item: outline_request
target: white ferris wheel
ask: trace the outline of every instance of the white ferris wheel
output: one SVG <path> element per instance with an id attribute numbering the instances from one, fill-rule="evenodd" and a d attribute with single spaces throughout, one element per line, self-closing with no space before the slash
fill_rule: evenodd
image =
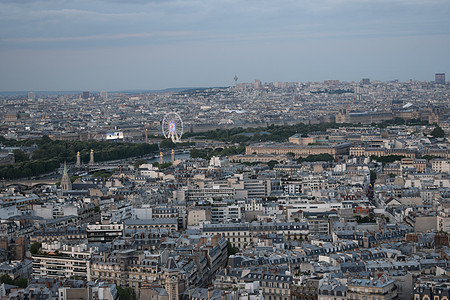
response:
<path id="1" fill-rule="evenodd" d="M 166 114 L 162 122 L 162 127 L 163 135 L 164 135 L 166 139 L 170 139 L 175 143 L 180 142 L 183 132 L 183 123 L 181 118 L 178 114 L 174 112 L 171 112 Z"/>

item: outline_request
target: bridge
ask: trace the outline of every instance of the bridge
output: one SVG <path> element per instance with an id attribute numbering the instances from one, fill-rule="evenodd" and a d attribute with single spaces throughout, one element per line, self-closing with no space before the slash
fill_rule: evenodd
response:
<path id="1" fill-rule="evenodd" d="M 83 172 L 88 172 L 90 173 L 103 170 L 110 171 L 129 165 L 131 161 L 139 159 L 151 160 L 155 160 L 160 158 L 159 151 L 156 155 L 156 153 L 137 158 L 136 157 L 132 158 L 119 160 L 111 161 L 100 162 L 89 165 L 90 164 L 84 164 L 77 168 L 75 164 L 67 165 L 72 174 L 75 171 Z M 163 150 L 163 158 L 167 161 L 167 158 L 171 156 L 171 150 Z M 186 150 L 179 150 L 175 152 L 175 157 L 178 155 L 184 155 L 189 152 Z M 60 169 L 60 173 L 62 174 L 62 169 Z"/>
<path id="2" fill-rule="evenodd" d="M 94 163 L 96 164 L 82 166 L 82 167 L 79 169 L 84 170 L 90 173 L 102 170 L 113 171 L 111 170 L 117 169 L 121 166 L 123 166 L 123 164 L 119 164 L 117 163 L 113 164 L 103 163 Z"/>
<path id="3" fill-rule="evenodd" d="M 88 164 L 84 164 L 77 168 L 75 164 L 67 164 L 70 176 L 77 172 L 86 172 L 91 173 L 103 170 L 107 171 L 111 171 L 127 165 L 133 160 L 140 159 L 133 156 L 133 158 L 112 161 L 98 162 L 90 165 Z M 63 172 L 63 168 L 61 166 L 56 173 L 56 179 L 20 179 L 8 181 L 4 181 L 0 182 L 0 187 L 9 187 L 16 186 L 24 188 L 32 188 L 36 186 L 45 185 L 53 185 L 60 181 Z M 158 154 L 154 153 L 140 158 L 150 160 L 160 158 L 159 151 Z M 171 156 L 171 150 L 165 150 L 162 155 L 166 158 Z M 181 150 L 175 151 L 175 155 L 178 155 L 187 153 L 187 150 Z"/>
<path id="4" fill-rule="evenodd" d="M 43 185 L 53 185 L 60 181 L 61 180 L 51 179 L 33 179 L 29 180 L 21 179 L 23 180 L 18 179 L 20 180 L 4 181 L 2 183 L 3 187 L 12 187 L 14 186 L 26 188 L 30 188 Z"/>

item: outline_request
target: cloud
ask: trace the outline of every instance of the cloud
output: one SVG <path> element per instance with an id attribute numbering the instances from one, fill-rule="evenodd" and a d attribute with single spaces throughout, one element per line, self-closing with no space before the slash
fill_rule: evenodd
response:
<path id="1" fill-rule="evenodd" d="M 46 37 L 24 38 L 6 38 L 1 41 L 8 43 L 36 43 L 59 42 L 84 41 L 97 40 L 101 39 L 106 40 L 137 38 L 165 37 L 169 38 L 172 37 L 190 36 L 194 34 L 193 32 L 159 32 L 147 33 L 136 33 L 114 34 L 95 35 L 79 36 L 53 37 Z"/>
<path id="2" fill-rule="evenodd" d="M 378 57 L 381 48 L 385 53 L 385 61 L 389 59 L 388 50 L 395 46 L 397 53 L 410 53 L 410 57 L 415 58 L 423 56 L 424 49 L 436 47 L 444 53 L 449 51 L 450 19 L 450 1 L 446 0 L 211 0 L 0 0 L 0 47 L 3 75 L 11 82 L 5 74 L 15 73 L 18 81 L 34 61 L 36 70 L 53 70 L 47 74 L 77 68 L 72 53 L 81 53 L 78 60 L 90 61 L 86 69 L 101 58 L 103 63 L 98 74 L 100 78 L 102 68 L 117 65 L 124 57 L 135 56 L 144 62 L 158 56 L 158 61 L 148 65 L 148 69 L 167 72 L 167 79 L 176 76 L 163 68 L 172 65 L 175 58 L 180 59 L 176 62 L 190 70 L 207 63 L 213 68 L 204 70 L 214 75 L 215 69 L 249 67 L 248 75 L 255 70 L 265 70 L 263 65 L 268 65 L 282 73 L 301 57 L 308 57 L 307 62 L 322 61 L 324 71 L 348 52 L 358 55 L 357 48 L 369 44 L 364 50 L 364 59 Z M 394 42 L 405 38 L 409 41 L 430 41 L 419 50 L 405 44 Z M 149 57 L 126 51 L 147 47 Z M 448 60 L 445 56 L 432 54 L 437 64 Z M 118 54 L 110 59 L 102 54 L 110 51 Z M 35 57 L 34 53 L 52 53 L 52 56 Z M 134 61 L 121 65 L 119 69 L 136 63 Z M 52 57 L 61 56 L 60 62 L 56 64 Z M 333 51 L 339 41 L 341 52 Z M 183 61 L 189 59 L 193 61 L 191 66 Z M 224 56 L 228 59 L 226 64 L 222 62 Z M 90 56 L 96 56 L 95 60 L 89 60 Z M 347 65 L 354 63 L 349 58 Z M 64 80 L 58 77 L 56 83 Z M 274 58 L 269 62 L 266 57 Z M 174 86 L 169 82 L 165 86 Z M 34 78 L 39 77 L 34 71 Z M 242 54 L 243 47 L 247 53 Z"/>

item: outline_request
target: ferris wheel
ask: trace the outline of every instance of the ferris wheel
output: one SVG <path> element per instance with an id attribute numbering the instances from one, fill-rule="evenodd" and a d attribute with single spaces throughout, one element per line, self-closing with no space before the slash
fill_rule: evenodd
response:
<path id="1" fill-rule="evenodd" d="M 183 123 L 181 118 L 178 114 L 174 112 L 171 112 L 166 114 L 162 122 L 162 127 L 163 135 L 164 135 L 166 139 L 170 139 L 175 143 L 180 142 L 183 132 Z"/>

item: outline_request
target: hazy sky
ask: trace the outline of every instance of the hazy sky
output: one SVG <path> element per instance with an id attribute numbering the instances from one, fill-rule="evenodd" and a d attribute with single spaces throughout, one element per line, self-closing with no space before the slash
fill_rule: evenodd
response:
<path id="1" fill-rule="evenodd" d="M 446 72 L 450 77 L 450 0 L 444 0 L 245 0 L 0 0 L 0 91 L 29 90 L 91 90 L 158 89 L 171 87 L 216 86 L 232 86 L 235 73 L 241 83 L 259 79 L 264 82 L 277 81 L 322 81 L 328 79 L 359 81 L 363 76 L 376 80 L 433 80 L 435 72 Z"/>

